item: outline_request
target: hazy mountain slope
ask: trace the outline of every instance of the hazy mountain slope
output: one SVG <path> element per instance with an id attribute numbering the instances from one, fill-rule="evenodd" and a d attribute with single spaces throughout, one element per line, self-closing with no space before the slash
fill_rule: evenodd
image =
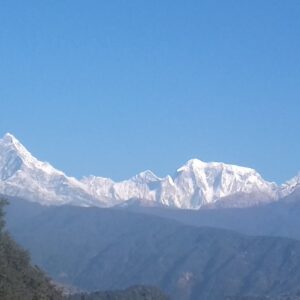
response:
<path id="1" fill-rule="evenodd" d="M 25 300 L 32 300 L 36 299 L 43 300 L 58 300 L 63 299 L 62 295 L 54 287 L 42 272 L 36 267 L 31 266 L 29 257 L 27 252 L 26 252 L 4 231 L 3 226 L 2 204 L 0 202 L 0 282 L 0 299 L 7 300 L 16 300 L 20 299 Z"/>
<path id="2" fill-rule="evenodd" d="M 163 178 L 158 177 L 150 171 L 142 172 L 127 180 L 116 182 L 108 178 L 92 176 L 80 180 L 67 176 L 61 171 L 57 170 L 48 163 L 39 161 L 11 134 L 6 134 L 0 141 L 0 194 L 15 197 L 24 198 L 47 205 L 58 205 L 69 204 L 81 206 L 113 206 L 117 205 L 126 206 L 136 205 L 145 206 L 163 206 L 187 209 L 197 209 L 209 206 L 213 208 L 220 207 L 250 207 L 272 202 L 293 193 L 300 181 L 299 176 L 297 176 L 282 186 L 278 186 L 265 180 L 253 169 L 216 162 L 206 163 L 197 159 L 190 160 L 177 170 L 173 176 L 167 176 Z"/>
<path id="3" fill-rule="evenodd" d="M 83 299 L 90 300 L 94 299 L 113 300 L 113 299 L 124 300 L 128 299 L 132 300 L 137 299 L 152 300 L 165 300 L 169 299 L 158 289 L 153 287 L 136 286 L 123 291 L 114 291 L 98 292 L 89 294 L 85 293 L 71 296 L 63 296 L 54 286 L 41 270 L 36 267 L 31 266 L 28 253 L 15 243 L 7 233 L 3 231 L 3 223 L 2 206 L 0 201 L 0 279 L 0 299 L 5 300 L 54 300 L 70 300 Z M 23 211 L 23 221 L 33 217 L 45 210 L 46 208 L 36 204 L 16 200 L 12 202 L 13 207 L 10 207 L 10 218 L 21 217 L 20 211 Z M 16 213 L 11 213 L 16 209 Z"/>
<path id="4" fill-rule="evenodd" d="M 207 226 L 228 229 L 251 235 L 281 236 L 300 240 L 300 217 L 300 188 L 297 188 L 293 193 L 277 202 L 250 208 L 228 208 L 202 209 L 197 211 L 193 210 L 150 208 L 137 207 L 129 209 L 139 212 L 176 220 L 188 225 L 199 226 Z"/>
<path id="5" fill-rule="evenodd" d="M 248 237 L 228 231 L 186 226 L 176 222 L 149 216 L 110 209 L 70 207 L 50 207 L 18 227 L 12 225 L 14 235 L 20 243 L 31 251 L 34 261 L 43 267 L 56 279 L 71 283 L 81 288 L 91 290 L 118 289 L 137 284 L 155 285 L 170 293 L 174 299 L 221 299 L 226 295 L 275 295 L 288 292 L 292 294 L 298 291 L 298 285 L 300 278 L 300 242 L 283 238 Z"/>
<path id="6" fill-rule="evenodd" d="M 159 289 L 152 287 L 136 286 L 120 291 L 109 291 L 101 292 L 87 293 L 83 293 L 76 295 L 72 295 L 66 300 L 168 300 L 169 298 L 162 293 Z"/>
<path id="7" fill-rule="evenodd" d="M 279 295 L 270 297 L 268 296 L 249 296 L 245 297 L 241 296 L 231 297 L 227 297 L 223 300 L 300 300 L 300 294 L 298 293 L 295 295 L 287 295 L 289 294 L 283 295 Z"/>

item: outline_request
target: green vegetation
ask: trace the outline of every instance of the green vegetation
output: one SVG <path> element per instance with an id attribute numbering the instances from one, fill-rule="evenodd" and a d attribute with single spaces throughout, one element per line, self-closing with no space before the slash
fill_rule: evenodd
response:
<path id="1" fill-rule="evenodd" d="M 63 298 L 60 292 L 52 285 L 50 281 L 39 268 L 31 266 L 28 253 L 18 246 L 5 230 L 5 225 L 3 207 L 7 202 L 3 200 L 0 200 L 0 300 L 7 300 L 59 300 Z"/>

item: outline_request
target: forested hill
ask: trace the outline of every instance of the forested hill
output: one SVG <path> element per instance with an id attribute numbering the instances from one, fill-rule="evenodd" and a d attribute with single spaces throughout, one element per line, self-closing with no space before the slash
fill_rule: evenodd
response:
<path id="1" fill-rule="evenodd" d="M 87 294 L 81 294 L 69 296 L 63 296 L 61 292 L 51 283 L 49 278 L 37 267 L 31 265 L 29 254 L 16 243 L 5 230 L 5 225 L 3 207 L 7 202 L 0 200 L 0 300 L 75 300 L 79 299 L 90 300 L 138 300 L 168 300 L 158 288 L 150 287 L 136 286 L 123 291 L 98 292 Z"/>
<path id="2" fill-rule="evenodd" d="M 40 269 L 31 265 L 28 253 L 18 246 L 15 242 L 4 229 L 3 209 L 4 201 L 0 201 L 0 300 L 59 300 L 63 299 L 61 293 L 51 284 L 49 280 Z"/>

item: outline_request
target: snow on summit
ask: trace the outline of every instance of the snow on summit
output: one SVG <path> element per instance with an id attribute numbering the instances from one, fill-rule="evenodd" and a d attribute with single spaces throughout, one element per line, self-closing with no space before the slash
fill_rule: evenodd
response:
<path id="1" fill-rule="evenodd" d="M 74 178 L 68 177 L 62 172 L 56 169 L 46 162 L 42 162 L 33 157 L 29 151 L 11 134 L 6 134 L 0 141 L 0 193 L 4 195 L 19 197 L 49 205 L 57 205 L 71 203 L 79 205 L 90 205 L 94 202 L 86 188 L 86 186 Z"/>
<path id="2" fill-rule="evenodd" d="M 6 133 L 1 141 L 0 139 L 0 145 L 1 149 L 6 149 L 6 152 L 9 153 L 16 155 L 22 162 L 22 164 L 26 164 L 29 167 L 42 169 L 45 172 L 49 174 L 56 173 L 62 174 L 63 176 L 63 172 L 59 171 L 52 167 L 49 163 L 45 162 L 41 162 L 31 155 L 31 154 L 13 135 L 9 133 L 7 133 L 7 135 Z M 2 153 L 1 151 L 1 155 L 2 157 Z"/>
<path id="3" fill-rule="evenodd" d="M 231 201 L 240 194 L 255 195 L 256 200 L 251 203 L 251 196 L 243 206 L 251 206 L 261 202 L 278 200 L 281 196 L 285 196 L 292 192 L 299 183 L 299 175 L 280 187 L 275 184 L 264 180 L 254 169 L 216 162 L 204 162 L 198 159 L 192 159 L 176 170 L 174 176 L 159 177 L 149 170 L 142 172 L 127 180 L 116 182 L 108 178 L 92 176 L 86 177 L 81 180 L 66 176 L 63 172 L 56 169 L 48 163 L 39 161 L 11 134 L 7 133 L 0 141 L 0 193 L 9 196 L 15 196 L 47 205 L 56 205 L 69 204 L 83 206 L 104 206 L 108 207 L 125 203 L 139 202 L 143 204 L 160 205 L 171 207 L 190 209 L 198 209 L 204 206 L 213 204 L 223 200 L 230 199 L 233 206 L 239 202 Z"/>

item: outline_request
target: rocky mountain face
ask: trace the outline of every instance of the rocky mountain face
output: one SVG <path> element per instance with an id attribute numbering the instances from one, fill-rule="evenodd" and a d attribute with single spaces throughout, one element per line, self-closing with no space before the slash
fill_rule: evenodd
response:
<path id="1" fill-rule="evenodd" d="M 198 209 L 204 207 L 250 207 L 274 201 L 292 194 L 300 184 L 300 176 L 297 176 L 280 187 L 273 183 L 266 181 L 253 169 L 216 162 L 206 163 L 197 159 L 190 160 L 176 171 L 174 175 L 160 178 L 148 170 L 124 181 L 116 182 L 108 178 L 92 176 L 79 180 L 68 176 L 53 167 L 49 163 L 38 161 L 12 134 L 6 134 L 0 141 L 0 194 L 19 197 L 47 205 L 56 205 L 69 204 L 81 206 L 99 206 L 103 207 L 139 205 L 146 206 L 163 206 L 190 209 Z"/>
<path id="2" fill-rule="evenodd" d="M 84 185 L 74 178 L 68 177 L 62 172 L 55 169 L 49 163 L 41 162 L 31 155 L 23 145 L 15 138 L 10 134 L 6 134 L 0 142 L 0 192 L 4 195 L 21 197 L 47 205 L 57 205 L 69 203 L 76 205 L 86 206 L 93 205 L 96 200 L 91 195 Z M 101 202 L 97 200 L 101 205 Z"/>

